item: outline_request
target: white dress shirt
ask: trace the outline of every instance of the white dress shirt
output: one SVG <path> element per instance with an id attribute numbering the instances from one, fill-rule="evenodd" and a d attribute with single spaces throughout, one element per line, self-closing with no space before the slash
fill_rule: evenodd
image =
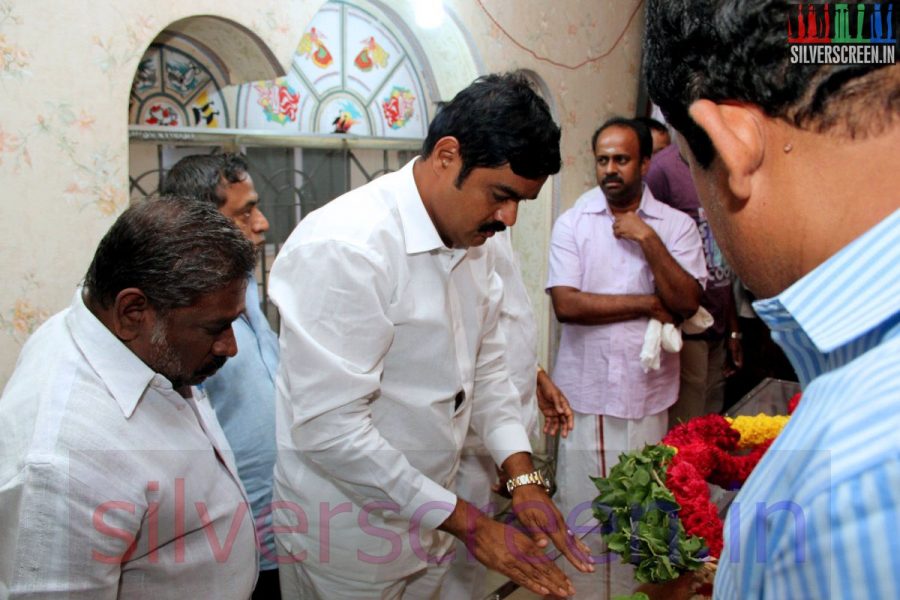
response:
<path id="1" fill-rule="evenodd" d="M 277 378 L 277 431 L 276 496 L 283 504 L 274 516 L 280 541 L 307 569 L 333 570 L 353 580 L 382 581 L 401 578 L 427 566 L 427 558 L 449 547 L 450 537 L 435 530 L 455 507 L 456 496 L 449 490 L 470 423 L 499 465 L 512 453 L 531 450 L 521 419 L 519 401 L 503 361 L 504 339 L 498 327 L 501 284 L 483 248 L 447 249 L 427 213 L 413 179 L 412 162 L 396 173 L 387 174 L 310 214 L 290 236 L 272 268 L 269 291 L 281 314 L 281 362 Z"/>
<path id="2" fill-rule="evenodd" d="M 495 269 L 503 284 L 503 300 L 501 306 L 500 325 L 507 342 L 505 360 L 512 381 L 519 393 L 522 413 L 522 420 L 530 436 L 538 436 L 538 407 L 536 395 L 538 358 L 537 353 L 537 324 L 531 302 L 522 277 L 520 267 L 511 242 L 510 229 L 497 234 L 484 246 L 494 253 Z"/>
<path id="3" fill-rule="evenodd" d="M 247 599 L 254 588 L 257 566 L 254 527 L 226 440 L 205 397 L 184 398 L 162 377 L 131 353 L 85 306 L 78 290 L 70 307 L 48 320 L 28 341 L 0 401 L 0 580 L 8 587 L 11 598 L 137 599 L 184 598 Z"/>

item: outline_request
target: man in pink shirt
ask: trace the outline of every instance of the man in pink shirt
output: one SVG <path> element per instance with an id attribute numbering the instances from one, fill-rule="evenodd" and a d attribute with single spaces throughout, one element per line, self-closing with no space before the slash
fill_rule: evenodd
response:
<path id="1" fill-rule="evenodd" d="M 667 428 L 667 408 L 677 400 L 679 384 L 679 354 L 663 352 L 659 369 L 644 373 L 639 358 L 648 322 L 654 318 L 664 323 L 682 321 L 696 313 L 707 274 L 700 236 L 690 217 L 656 200 L 643 183 L 652 152 L 652 141 L 646 127 L 629 119 L 615 118 L 604 123 L 592 137 L 598 186 L 585 193 L 554 225 L 551 242 L 549 279 L 547 285 L 557 317 L 563 327 L 553 379 L 568 398 L 576 417 L 572 435 L 560 441 L 557 470 L 558 504 L 576 534 L 588 532 L 591 519 L 590 504 L 597 492 L 589 477 L 605 476 L 621 454 L 660 441 Z M 571 575 L 579 597 L 605 598 L 630 591 L 634 583 L 627 565 L 605 563 L 593 574 L 583 577 Z M 599 533 L 589 533 L 586 539 L 594 551 L 603 551 Z M 598 562 L 613 560 L 594 555 Z"/>

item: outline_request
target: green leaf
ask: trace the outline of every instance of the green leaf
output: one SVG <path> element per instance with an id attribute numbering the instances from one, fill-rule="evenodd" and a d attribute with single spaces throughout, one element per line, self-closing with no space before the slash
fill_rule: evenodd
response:
<path id="1" fill-rule="evenodd" d="M 704 549 L 702 540 L 686 533 L 676 514 L 680 508 L 672 494 L 664 485 L 668 465 L 675 453 L 674 448 L 659 445 L 647 446 L 641 450 L 621 455 L 619 464 L 614 467 L 606 478 L 591 478 L 599 492 L 592 504 L 593 513 L 604 526 L 601 533 L 610 550 L 620 555 L 623 561 L 636 565 L 635 576 L 636 581 L 658 583 L 676 578 L 681 573 L 699 568 L 704 562 L 697 556 Z"/>

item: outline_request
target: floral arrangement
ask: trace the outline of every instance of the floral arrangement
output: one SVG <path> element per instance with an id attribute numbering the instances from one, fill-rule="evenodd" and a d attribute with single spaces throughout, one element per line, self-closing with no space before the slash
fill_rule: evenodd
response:
<path id="1" fill-rule="evenodd" d="M 593 479 L 599 493 L 591 507 L 601 526 L 601 533 L 609 548 L 635 567 L 635 579 L 640 582 L 660 583 L 673 580 L 688 571 L 695 571 L 718 558 L 723 548 L 723 524 L 710 497 L 708 482 L 730 490 L 740 487 L 788 420 L 789 416 L 740 416 L 733 419 L 714 414 L 692 419 L 673 428 L 660 444 L 646 446 L 643 450 L 621 455 L 619 461 L 607 477 Z M 791 400 L 791 413 L 798 402 L 796 397 Z"/>

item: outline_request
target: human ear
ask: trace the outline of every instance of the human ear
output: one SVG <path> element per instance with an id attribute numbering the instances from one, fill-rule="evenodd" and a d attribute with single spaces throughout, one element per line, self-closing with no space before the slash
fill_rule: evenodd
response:
<path id="1" fill-rule="evenodd" d="M 437 141 L 433 149 L 431 156 L 432 164 L 436 171 L 447 170 L 459 156 L 459 142 L 454 136 L 445 136 Z"/>
<path id="2" fill-rule="evenodd" d="M 114 334 L 121 340 L 126 343 L 134 340 L 155 323 L 156 312 L 143 292 L 137 288 L 127 288 L 122 290 L 117 294 L 113 304 L 111 328 Z"/>
<path id="3" fill-rule="evenodd" d="M 752 188 L 753 178 L 758 172 L 762 164 L 765 153 L 765 133 L 761 113 L 753 107 L 746 105 L 718 103 L 702 99 L 693 102 L 689 108 L 689 114 L 693 119 L 708 135 L 727 172 L 728 185 L 733 195 L 738 199 L 744 201 L 749 198 Z"/>

